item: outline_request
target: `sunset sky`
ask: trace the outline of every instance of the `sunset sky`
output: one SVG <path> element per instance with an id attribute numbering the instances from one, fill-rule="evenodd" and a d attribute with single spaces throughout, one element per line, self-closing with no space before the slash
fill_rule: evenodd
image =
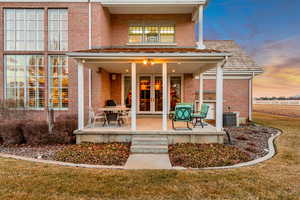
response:
<path id="1" fill-rule="evenodd" d="M 254 97 L 269 96 L 289 96 L 300 95 L 300 0 L 211 0 L 205 11 L 205 39 L 234 40 L 241 45 L 248 54 L 253 57 L 258 64 L 264 67 L 265 73 L 254 80 Z"/>

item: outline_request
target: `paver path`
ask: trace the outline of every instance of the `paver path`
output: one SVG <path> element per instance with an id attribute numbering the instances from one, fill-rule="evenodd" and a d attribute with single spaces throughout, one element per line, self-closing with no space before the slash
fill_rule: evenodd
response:
<path id="1" fill-rule="evenodd" d="M 125 169 L 172 169 L 172 166 L 168 154 L 131 154 L 128 159 L 125 165 Z"/>

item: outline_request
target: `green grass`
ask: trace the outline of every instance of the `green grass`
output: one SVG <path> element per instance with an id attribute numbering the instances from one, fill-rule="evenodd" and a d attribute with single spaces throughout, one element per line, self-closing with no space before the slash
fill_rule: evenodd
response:
<path id="1" fill-rule="evenodd" d="M 0 158 L 0 199 L 44 199 L 42 200 L 69 199 L 170 199 L 174 200 L 179 199 L 247 199 L 299 199 L 300 193 L 300 118 L 281 117 L 265 114 L 255 113 L 255 121 L 260 123 L 282 129 L 285 133 L 276 141 L 279 152 L 273 159 L 254 166 L 236 169 L 226 170 L 202 171 L 146 171 L 104 170 L 77 168 L 66 167 Z"/>

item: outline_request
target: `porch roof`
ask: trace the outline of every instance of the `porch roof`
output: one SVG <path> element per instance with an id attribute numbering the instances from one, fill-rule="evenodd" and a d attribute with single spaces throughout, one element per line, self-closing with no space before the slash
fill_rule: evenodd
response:
<path id="1" fill-rule="evenodd" d="M 231 56 L 231 54 L 225 51 L 221 51 L 213 49 L 208 49 L 186 48 L 141 48 L 137 47 L 133 48 L 117 48 L 111 47 L 113 48 L 105 48 L 91 49 L 75 51 L 67 54 L 72 57 L 130 57 L 222 57 Z"/>

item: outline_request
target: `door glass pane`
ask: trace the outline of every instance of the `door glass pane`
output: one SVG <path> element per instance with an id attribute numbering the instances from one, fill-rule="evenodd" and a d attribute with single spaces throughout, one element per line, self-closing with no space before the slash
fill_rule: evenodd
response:
<path id="1" fill-rule="evenodd" d="M 124 96 L 125 104 L 127 108 L 131 108 L 131 101 L 132 97 L 131 88 L 131 77 L 127 76 L 125 77 L 124 78 Z"/>
<path id="2" fill-rule="evenodd" d="M 175 109 L 176 104 L 181 102 L 181 77 L 171 77 L 170 82 L 170 107 L 171 111 L 174 111 Z"/>
<path id="3" fill-rule="evenodd" d="M 155 93 L 155 111 L 162 111 L 162 107 L 163 101 L 162 102 L 163 97 L 162 82 L 162 77 L 155 77 L 155 83 L 154 87 Z"/>
<path id="4" fill-rule="evenodd" d="M 142 76 L 141 75 L 139 84 L 140 92 L 140 103 L 139 108 L 140 106 L 140 111 L 150 111 L 151 105 L 151 77 L 149 76 Z"/>

